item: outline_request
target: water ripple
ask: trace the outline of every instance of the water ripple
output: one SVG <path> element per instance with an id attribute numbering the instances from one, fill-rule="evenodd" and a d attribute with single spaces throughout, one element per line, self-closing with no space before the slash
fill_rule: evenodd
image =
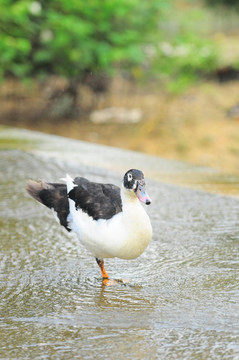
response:
<path id="1" fill-rule="evenodd" d="M 238 219 L 239 199 L 218 196 L 171 185 L 166 185 L 151 179 L 147 183 L 150 194 L 154 200 L 151 207 L 147 208 L 153 224 L 153 240 L 143 255 L 136 260 L 128 261 L 117 259 L 106 260 L 107 272 L 114 278 L 131 279 L 129 284 L 108 287 L 102 284 L 99 270 L 95 261 L 79 243 L 77 238 L 67 233 L 55 223 L 51 213 L 31 200 L 25 192 L 25 180 L 30 177 L 54 180 L 68 170 L 79 171 L 73 163 L 50 159 L 18 151 L 7 151 L 2 154 L 3 159 L 0 177 L 1 208 L 0 213 L 1 238 L 0 261 L 0 353 L 4 358 L 30 359 L 34 358 L 131 359 L 236 359 L 239 355 L 239 340 L 238 329 L 239 317 L 238 260 L 239 240 Z M 84 165 L 80 168 L 83 176 L 89 174 L 96 181 L 118 182 L 118 173 Z"/>

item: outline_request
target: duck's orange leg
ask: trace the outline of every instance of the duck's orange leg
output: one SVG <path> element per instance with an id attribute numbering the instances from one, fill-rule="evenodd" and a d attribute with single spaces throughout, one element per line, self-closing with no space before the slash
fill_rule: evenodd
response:
<path id="1" fill-rule="evenodd" d="M 104 261 L 102 260 L 98 260 L 100 259 L 96 258 L 97 264 L 99 265 L 103 279 L 109 279 L 109 277 L 104 267 Z"/>
<path id="2" fill-rule="evenodd" d="M 125 280 L 114 280 L 110 279 L 104 267 L 104 261 L 97 258 L 96 259 L 97 263 L 99 266 L 101 271 L 102 277 L 102 284 L 106 286 L 111 286 L 115 285 L 124 284 L 129 282 L 128 280 L 124 281 Z"/>

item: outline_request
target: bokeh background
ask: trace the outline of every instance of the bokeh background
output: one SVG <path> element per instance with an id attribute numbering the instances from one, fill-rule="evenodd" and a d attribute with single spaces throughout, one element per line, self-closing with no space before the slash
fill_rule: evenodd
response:
<path id="1" fill-rule="evenodd" d="M 177 159 L 216 168 L 227 173 L 239 173 L 239 6 L 237 0 L 149 0 L 145 1 L 135 0 L 92 0 L 87 2 L 80 0 L 51 0 L 45 1 L 15 0 L 2 0 L 0 4 L 0 124 L 27 128 L 84 140 L 137 150 L 171 159 Z"/>

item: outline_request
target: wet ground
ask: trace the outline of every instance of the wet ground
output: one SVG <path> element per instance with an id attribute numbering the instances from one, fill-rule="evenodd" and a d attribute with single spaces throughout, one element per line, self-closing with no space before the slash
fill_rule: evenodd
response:
<path id="1" fill-rule="evenodd" d="M 219 192 L 238 196 L 238 179 L 223 175 L 211 169 L 194 167 L 184 163 L 174 162 L 133 152 L 120 150 L 27 131 L 2 129 L 0 133 L 1 153 L 0 191 L 1 195 L 0 220 L 1 224 L 0 275 L 0 359 L 191 359 L 239 359 L 239 277 L 238 273 L 239 227 L 239 198 L 235 196 L 221 196 Z M 153 226 L 153 239 L 146 251 L 140 258 L 130 261 L 116 259 L 106 260 L 106 271 L 114 278 L 130 278 L 130 284 L 107 287 L 102 284 L 98 267 L 94 259 L 79 243 L 75 237 L 65 232 L 55 221 L 50 211 L 37 203 L 25 193 L 25 183 L 28 178 L 56 181 L 67 173 L 85 176 L 95 181 L 110 182 L 120 185 L 122 176 L 126 170 L 133 167 L 140 168 L 145 172 L 148 192 L 153 200 L 152 206 L 147 207 Z M 217 193 L 204 192 L 203 188 Z"/>

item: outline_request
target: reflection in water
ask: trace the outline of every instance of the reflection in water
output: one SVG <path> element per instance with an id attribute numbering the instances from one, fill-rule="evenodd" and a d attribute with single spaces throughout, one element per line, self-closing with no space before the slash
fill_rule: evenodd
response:
<path id="1" fill-rule="evenodd" d="M 106 166 L 82 165 L 80 155 L 77 162 L 72 158 L 67 158 L 67 153 L 60 161 L 61 149 L 47 155 L 40 150 L 37 155 L 32 151 L 5 150 L 1 152 L 0 190 L 1 194 L 0 224 L 1 228 L 0 305 L 1 332 L 0 341 L 0 358 L 26 358 L 93 359 L 236 359 L 239 355 L 238 249 L 239 245 L 238 211 L 239 199 L 231 197 L 224 197 L 157 182 L 157 177 L 148 179 L 147 186 L 154 203 L 148 209 L 153 225 L 153 239 L 146 251 L 140 258 L 130 261 L 115 259 L 106 260 L 107 269 L 112 278 L 130 279 L 130 283 L 107 286 L 103 284 L 95 261 L 77 241 L 54 221 L 51 212 L 43 208 L 28 197 L 24 189 L 26 178 L 46 178 L 54 181 L 67 172 L 73 174 L 90 175 L 93 180 L 116 183 L 121 177 L 117 169 L 122 165 L 112 160 L 112 171 L 108 170 L 110 159 L 107 148 L 99 148 L 102 156 L 105 150 Z M 132 154 L 131 163 L 139 161 L 141 155 Z M 54 147 L 58 141 L 53 137 Z M 65 144 L 72 146 L 69 139 Z M 85 153 L 89 150 L 86 143 Z M 127 159 L 125 166 L 130 167 Z"/>

